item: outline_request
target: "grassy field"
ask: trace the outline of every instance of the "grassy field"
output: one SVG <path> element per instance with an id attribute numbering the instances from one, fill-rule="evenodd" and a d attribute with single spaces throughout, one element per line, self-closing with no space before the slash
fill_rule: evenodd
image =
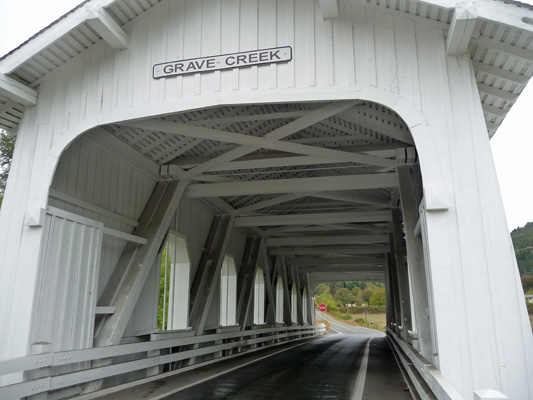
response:
<path id="1" fill-rule="evenodd" d="M 381 331 L 386 325 L 386 314 L 367 314 L 367 318 L 368 324 L 369 326 L 376 325 Z M 360 318 L 364 320 L 365 320 L 365 314 L 363 313 L 361 314 L 350 314 L 352 315 L 352 319 L 350 320 L 355 320 Z"/>

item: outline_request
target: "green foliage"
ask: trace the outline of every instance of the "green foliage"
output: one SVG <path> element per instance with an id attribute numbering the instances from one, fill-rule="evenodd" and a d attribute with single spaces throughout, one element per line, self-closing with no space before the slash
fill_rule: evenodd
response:
<path id="1" fill-rule="evenodd" d="M 350 320 L 352 316 L 350 315 L 352 314 L 341 314 L 340 317 L 340 319 L 345 320 Z"/>
<path id="2" fill-rule="evenodd" d="M 16 138 L 16 136 L 7 134 L 8 133 L 0 129 L 0 207 L 3 198 L 9 172 L 13 155 Z"/>
<path id="3" fill-rule="evenodd" d="M 166 246 L 163 251 L 161 259 L 159 291 L 158 315 L 157 328 L 164 331 L 163 322 L 163 318 L 164 312 L 168 312 L 169 292 L 168 288 L 170 283 L 170 266 L 171 268 L 170 259 L 166 269 L 166 297 L 165 294 L 165 260 L 167 260 L 166 253 Z M 165 320 L 165 325 L 167 324 L 167 320 Z"/>
<path id="4" fill-rule="evenodd" d="M 525 292 L 529 292 L 527 291 L 533 290 L 533 275 L 528 275 L 526 276 L 521 276 L 521 280 L 524 291 Z"/>
<path id="5" fill-rule="evenodd" d="M 385 299 L 385 289 L 383 288 L 378 288 L 372 295 L 369 300 L 369 304 L 373 306 L 381 306 L 385 305 L 386 300 Z"/>
<path id="6" fill-rule="evenodd" d="M 533 275 L 533 222 L 529 222 L 525 224 L 525 226 L 514 229 L 511 233 L 513 244 L 515 251 L 519 271 L 521 276 L 528 275 Z"/>
<path id="7" fill-rule="evenodd" d="M 315 289 L 315 295 L 319 295 L 319 296 L 323 295 L 323 293 L 327 291 L 329 294 L 329 286 L 324 283 L 320 283 Z"/>
<path id="8" fill-rule="evenodd" d="M 375 289 L 371 288 L 372 287 L 368 287 L 362 291 L 361 296 L 362 302 L 368 305 L 370 300 L 370 298 L 374 293 Z"/>
<path id="9" fill-rule="evenodd" d="M 341 288 L 337 290 L 335 294 L 334 299 L 338 301 L 344 305 L 351 304 L 355 301 L 355 299 L 351 292 L 348 288 Z"/>

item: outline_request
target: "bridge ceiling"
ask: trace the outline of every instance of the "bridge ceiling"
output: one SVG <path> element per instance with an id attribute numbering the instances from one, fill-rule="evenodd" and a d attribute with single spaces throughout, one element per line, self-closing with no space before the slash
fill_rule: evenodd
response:
<path id="1" fill-rule="evenodd" d="M 190 179 L 190 185 L 185 196 L 197 199 L 218 212 L 235 214 L 235 226 L 264 237 L 271 255 L 285 255 L 287 265 L 298 267 L 302 272 L 325 273 L 329 271 L 343 272 L 356 271 L 363 273 L 382 272 L 389 249 L 388 236 L 392 205 L 398 205 L 396 162 L 414 161 L 416 156 L 411 136 L 403 121 L 392 111 L 375 103 L 352 101 L 338 102 L 228 106 L 170 115 L 164 117 L 104 126 L 106 131 L 160 166 L 162 175 L 167 179 Z"/>

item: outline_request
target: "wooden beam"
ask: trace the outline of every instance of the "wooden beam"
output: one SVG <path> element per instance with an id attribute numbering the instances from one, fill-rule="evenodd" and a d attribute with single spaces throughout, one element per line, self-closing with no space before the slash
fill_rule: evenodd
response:
<path id="1" fill-rule="evenodd" d="M 476 3 L 472 2 L 466 2 L 462 3 L 456 3 L 447 38 L 447 56 L 457 56 L 466 53 L 478 16 Z"/>
<path id="2" fill-rule="evenodd" d="M 287 256 L 302 255 L 322 255 L 335 254 L 344 255 L 367 254 L 383 254 L 391 251 L 388 245 L 357 246 L 351 245 L 346 245 L 344 246 L 328 246 L 300 247 L 282 249 L 274 248 L 269 250 L 269 255 L 283 255 Z"/>
<path id="3" fill-rule="evenodd" d="M 249 237 L 247 241 L 246 247 L 242 262 L 239 271 L 237 283 L 237 301 L 236 322 L 240 325 L 241 329 L 245 331 L 250 307 L 253 300 L 253 294 L 256 275 L 263 239 L 260 237 Z"/>
<path id="4" fill-rule="evenodd" d="M 336 236 L 329 235 L 327 236 L 312 236 L 292 237 L 290 241 L 285 238 L 268 238 L 264 240 L 267 247 L 282 247 L 323 245 L 362 244 L 372 243 L 381 244 L 388 243 L 388 235 L 334 235 Z"/>
<path id="5" fill-rule="evenodd" d="M 334 19 L 338 18 L 339 14 L 339 4 L 338 0 L 319 0 L 319 2 L 322 14 L 324 20 L 330 19 Z"/>
<path id="6" fill-rule="evenodd" d="M 25 106 L 33 106 L 37 104 L 38 96 L 38 92 L 15 80 L 16 79 L 11 78 L 3 73 L 0 73 L 0 94 L 17 103 L 21 104 Z"/>
<path id="7" fill-rule="evenodd" d="M 128 35 L 115 21 L 103 7 L 99 6 L 89 6 L 86 16 L 86 23 L 93 28 L 114 50 L 120 50 L 128 48 Z"/>
<path id="8" fill-rule="evenodd" d="M 278 119 L 285 119 L 298 118 L 308 114 L 311 110 L 300 110 L 298 111 L 294 111 L 271 113 L 248 115 L 243 115 L 231 117 L 222 117 L 218 118 L 204 119 L 193 121 L 189 121 L 185 122 L 189 125 L 204 126 L 226 124 L 230 124 L 238 122 L 258 121 Z"/>
<path id="9" fill-rule="evenodd" d="M 275 205 L 287 202 L 303 197 L 307 196 L 307 194 L 286 194 L 288 195 L 278 196 L 272 199 L 261 201 L 252 205 L 235 210 L 236 215 L 241 215 L 253 211 L 258 210 Z"/>
<path id="10" fill-rule="evenodd" d="M 495 107 L 485 103 L 482 103 L 482 107 L 483 111 L 491 114 L 496 116 L 504 118 L 510 110 L 510 108 L 505 109 L 501 109 L 497 107 Z"/>
<path id="11" fill-rule="evenodd" d="M 138 121 L 133 121 L 121 122 L 121 125 L 152 131 L 157 131 L 166 133 L 236 144 L 253 148 L 250 152 L 260 148 L 305 155 L 325 157 L 341 162 L 351 162 L 371 165 L 375 165 L 389 168 L 395 166 L 395 161 L 361 154 L 348 153 L 343 151 L 304 145 L 287 141 L 280 141 L 276 139 L 271 139 L 200 127 L 159 120 L 142 120 Z M 233 160 L 232 156 L 238 154 L 235 153 L 227 156 L 226 162 Z M 217 168 L 213 162 L 212 166 L 215 171 Z M 241 155 L 248 154 L 243 152 Z"/>
<path id="12" fill-rule="evenodd" d="M 309 194 L 313 197 L 326 199 L 333 200 L 339 200 L 345 202 L 361 204 L 369 204 L 383 206 L 390 206 L 390 199 L 386 199 L 374 198 L 370 196 L 359 194 L 344 193 L 326 192 L 322 192 L 315 194 Z"/>
<path id="13" fill-rule="evenodd" d="M 270 325 L 275 325 L 275 298 L 272 284 L 274 275 L 275 269 L 272 264 L 272 259 L 270 258 L 266 248 L 264 239 L 261 244 L 261 256 L 263 261 L 261 265 L 263 269 L 265 281 L 266 301 L 266 305 L 265 322 Z"/>
<path id="14" fill-rule="evenodd" d="M 318 163 L 338 163 L 338 161 L 330 158 L 319 156 L 297 156 L 299 155 L 278 151 L 263 151 L 248 154 L 234 161 L 219 167 L 216 171 L 231 171 L 247 169 L 278 167 L 298 165 L 310 165 Z M 407 146 L 403 143 L 393 143 L 389 144 L 379 144 L 367 145 L 324 147 L 332 150 L 336 150 L 353 153 L 362 153 L 367 155 L 385 158 L 396 158 L 397 150 Z M 167 164 L 174 164 L 186 169 L 194 167 L 198 165 L 212 160 L 214 156 L 197 156 L 199 157 L 179 158 L 174 158 Z M 290 143 L 308 144 L 304 140 L 294 139 Z M 322 144 L 321 145 L 329 141 L 329 137 L 325 137 L 316 143 Z M 297 159 L 298 163 L 291 161 Z"/>
<path id="15" fill-rule="evenodd" d="M 473 69 L 479 71 L 477 72 L 486 73 L 524 86 L 529 82 L 529 77 L 526 75 L 520 74 L 513 72 L 494 66 L 487 64 L 474 60 L 472 60 Z"/>
<path id="16" fill-rule="evenodd" d="M 354 106 L 358 102 L 352 101 L 341 101 L 327 104 L 316 110 L 311 111 L 303 116 L 264 135 L 264 139 L 274 141 L 278 141 L 336 114 Z M 243 146 L 221 155 L 211 160 L 188 171 L 188 176 L 194 176 L 204 172 L 212 170 L 219 166 L 227 163 L 245 155 L 253 152 L 261 148 L 261 146 Z"/>
<path id="17" fill-rule="evenodd" d="M 132 235 L 121 231 L 106 227 L 104 227 L 103 234 L 111 236 L 131 242 L 143 245 L 147 243 L 147 240 L 138 236 Z"/>
<path id="18" fill-rule="evenodd" d="M 289 225 L 298 225 L 305 223 L 315 225 L 333 223 L 343 223 L 376 222 L 386 222 L 391 220 L 391 215 L 390 211 L 377 211 L 375 212 L 349 212 L 327 213 L 306 214 L 257 216 L 249 217 L 237 217 L 235 223 L 235 227 L 266 226 Z"/>
<path id="19" fill-rule="evenodd" d="M 187 192 L 187 197 L 193 198 L 210 197 L 233 196 L 265 194 L 280 193 L 299 193 L 323 191 L 332 191 L 388 188 L 397 187 L 397 179 L 395 174 L 389 173 L 382 174 L 368 174 L 328 177 L 289 179 L 268 180 L 228 183 L 202 184 L 195 184 L 190 186 Z"/>
<path id="20" fill-rule="evenodd" d="M 401 322 L 403 327 L 402 334 L 404 340 L 408 341 L 412 340 L 407 332 L 412 331 L 412 324 L 410 294 L 410 286 L 407 262 L 405 251 L 405 245 L 402 222 L 401 219 L 401 210 L 397 207 L 392 208 L 393 221 L 392 225 L 394 244 L 394 253 L 396 260 L 396 267 L 400 299 Z"/>
<path id="21" fill-rule="evenodd" d="M 146 244 L 140 246 L 131 242 L 127 244 L 99 301 L 98 306 L 109 307 L 115 307 L 116 312 L 102 321 L 99 325 L 93 347 L 103 347 L 119 344 L 129 321 L 165 236 L 168 227 L 182 196 L 188 181 L 173 182 L 159 182 L 142 215 L 138 226 L 133 234 L 147 239 Z M 84 393 L 92 392 L 99 389 L 103 381 L 97 380 L 86 384 L 83 389 Z M 92 362 L 94 368 L 111 364 L 112 359 L 105 359 Z"/>
<path id="22" fill-rule="evenodd" d="M 373 265 L 360 265 L 355 267 L 353 266 L 337 266 L 329 267 L 325 266 L 309 267 L 303 267 L 299 268 L 299 271 L 307 273 L 323 273 L 327 272 L 327 273 L 350 272 L 380 272 L 384 273 L 385 272 L 384 268 L 379 266 Z"/>
<path id="23" fill-rule="evenodd" d="M 533 51 L 514 45 L 508 43 L 504 43 L 499 40 L 489 38 L 484 36 L 477 37 L 479 38 L 472 39 L 472 43 L 489 49 L 493 49 L 507 54 L 516 57 L 524 59 L 529 61 L 533 60 Z"/>
<path id="24" fill-rule="evenodd" d="M 223 262 L 230 234 L 233 224 L 233 217 L 225 215 L 215 217 L 207 240 L 206 247 L 201 259 L 191 287 L 189 323 L 197 336 L 203 334 L 208 314 L 216 288 L 216 284 L 219 279 L 221 267 Z"/>
<path id="25" fill-rule="evenodd" d="M 382 257 L 311 257 L 305 258 L 286 259 L 287 265 L 296 266 L 300 266 L 329 265 L 333 266 L 342 265 L 347 265 L 356 266 L 360 264 L 366 264 L 385 265 L 387 262 L 386 258 Z"/>
<path id="26" fill-rule="evenodd" d="M 283 282 L 283 301 L 284 317 L 284 321 L 287 326 L 292 326 L 291 309 L 291 297 L 288 288 L 288 274 L 287 267 L 285 263 L 285 260 L 283 256 L 278 256 L 280 263 L 278 267 L 279 274 L 282 276 Z"/>
<path id="27" fill-rule="evenodd" d="M 84 134 L 83 138 L 112 153 L 132 166 L 138 169 L 146 174 L 154 180 L 161 180 L 160 169 L 157 164 L 133 148 L 102 128 L 98 127 Z"/>
<path id="28" fill-rule="evenodd" d="M 327 224 L 328 225 L 312 226 L 303 225 L 287 226 L 283 226 L 282 229 L 277 228 L 261 230 L 266 235 L 270 235 L 280 237 L 290 237 L 294 235 L 294 232 L 300 233 L 307 232 L 320 232 L 343 231 L 356 231 L 380 234 L 388 232 L 388 228 L 384 226 L 385 227 L 374 226 L 374 224 L 370 225 L 366 224 L 337 224 L 333 225 Z"/>
<path id="29" fill-rule="evenodd" d="M 303 325 L 302 294 L 301 295 L 300 278 L 298 268 L 293 266 L 290 269 L 291 272 L 293 285 L 296 287 L 296 307 L 297 321 L 298 325 Z"/>
<path id="30" fill-rule="evenodd" d="M 134 220 L 101 207 L 97 206 L 93 204 L 69 195 L 51 188 L 49 191 L 49 197 L 68 203 L 75 206 L 80 207 L 85 209 L 96 213 L 128 225 L 135 227 L 138 225 L 138 222 Z"/>
<path id="31" fill-rule="evenodd" d="M 138 226 L 134 232 L 135 236 L 146 238 L 147 243 L 139 247 L 135 244 L 127 245 L 99 301 L 99 306 L 115 306 L 117 311 L 113 316 L 105 321 L 101 330 L 95 341 L 95 347 L 100 347 L 112 345 L 119 343 L 125 328 L 154 260 L 164 238 L 169 223 L 178 205 L 187 184 L 187 181 L 162 182 L 158 184 L 142 215 Z M 132 265 L 139 266 L 139 268 L 128 268 Z"/>
<path id="32" fill-rule="evenodd" d="M 479 91 L 502 99 L 507 101 L 514 102 L 516 101 L 519 95 L 511 92 L 506 91 L 493 86 L 489 86 L 489 85 L 477 82 L 477 86 Z"/>
<path id="33" fill-rule="evenodd" d="M 343 113 L 341 117 L 351 122 L 364 128 L 370 129 L 376 132 L 397 140 L 403 143 L 402 148 L 405 144 L 414 145 L 413 139 L 407 127 L 405 127 L 405 122 L 395 115 L 389 115 L 370 108 L 365 108 L 360 110 L 360 113 Z M 399 126 L 404 126 L 406 129 L 400 129 Z M 387 122 L 383 122 L 382 120 L 387 120 Z"/>

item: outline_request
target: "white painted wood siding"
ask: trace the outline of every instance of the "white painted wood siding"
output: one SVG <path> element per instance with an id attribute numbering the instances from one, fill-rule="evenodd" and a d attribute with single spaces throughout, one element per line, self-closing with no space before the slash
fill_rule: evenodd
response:
<path id="1" fill-rule="evenodd" d="M 96 294 L 103 227 L 100 223 L 58 210 L 47 211 L 44 228 L 46 233 L 42 248 L 39 272 L 40 277 L 36 292 L 35 311 L 33 317 L 31 343 L 50 343 L 50 351 L 57 351 L 79 349 L 92 347 L 96 301 Z"/>
<path id="2" fill-rule="evenodd" d="M 138 220 L 155 186 L 155 181 L 134 167 L 113 154 L 90 141 L 81 137 L 73 142 L 61 156 L 51 187 L 50 205 L 102 223 L 106 227 L 128 233 L 132 233 L 134 229 L 134 222 Z M 98 297 L 100 296 L 107 283 L 126 244 L 125 240 L 105 235 L 102 244 L 102 256 L 98 287 Z M 61 194 L 69 196 L 66 202 Z"/>
<path id="3" fill-rule="evenodd" d="M 224 94 L 243 90 L 248 96 L 259 90 L 318 88 L 363 85 L 385 88 L 406 98 L 418 109 L 424 104 L 417 63 L 410 62 L 423 52 L 422 57 L 431 57 L 432 51 L 445 51 L 434 43 L 444 43 L 442 29 L 414 16 L 375 9 L 370 5 L 366 7 L 340 2 L 340 19 L 323 21 L 318 2 L 313 6 L 309 0 L 280 1 L 272 0 L 211 1 L 177 0 L 162 2 L 126 25 L 131 43 L 127 50 L 115 51 L 101 41 L 43 78 L 40 85 L 40 102 L 46 110 L 40 116 L 49 123 L 53 138 L 51 145 L 66 131 L 85 119 L 101 113 L 111 116 L 110 112 L 165 103 L 170 107 L 159 108 L 160 112 L 172 109 L 183 109 L 193 106 L 199 96 L 214 95 L 223 101 Z M 158 79 L 152 79 L 152 65 L 162 62 L 286 45 L 293 47 L 293 62 L 249 67 Z M 429 35 L 436 50 L 427 48 L 416 40 Z M 154 108 L 151 113 L 158 114 Z"/>

